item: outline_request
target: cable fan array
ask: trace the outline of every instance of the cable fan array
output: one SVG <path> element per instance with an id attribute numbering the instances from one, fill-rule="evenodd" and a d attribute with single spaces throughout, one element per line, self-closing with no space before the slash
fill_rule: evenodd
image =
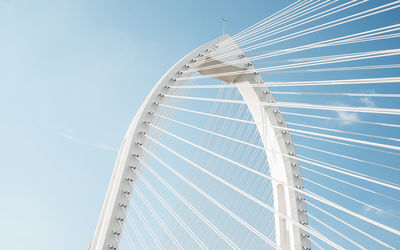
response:
<path id="1" fill-rule="evenodd" d="M 201 54 L 184 68 L 186 74 L 178 75 L 172 81 L 184 81 L 182 85 L 167 84 L 168 93 L 160 94 L 156 112 L 150 112 L 151 121 L 145 120 L 147 132 L 141 134 L 145 141 L 136 145 L 142 150 L 131 169 L 137 177 L 126 180 L 133 189 L 124 193 L 130 203 L 121 205 L 126 215 L 118 221 L 123 231 L 114 234 L 120 249 L 184 249 L 189 248 L 282 249 L 276 239 L 276 217 L 285 218 L 287 224 L 301 228 L 313 248 L 324 249 L 328 248 L 395 249 L 400 248 L 400 117 L 400 70 L 400 23 L 400 1 L 334 0 L 299 0 L 233 36 L 206 55 Z M 217 79 L 244 74 L 260 74 L 265 81 L 249 84 L 240 84 L 241 88 L 262 88 L 265 95 L 273 95 L 275 100 L 253 101 L 257 105 L 274 109 L 286 118 L 277 125 L 264 125 L 291 136 L 287 143 L 296 147 L 296 154 L 283 154 L 284 158 L 296 160 L 301 171 L 295 178 L 301 178 L 304 186 L 294 186 L 282 182 L 285 187 L 298 193 L 306 208 L 299 211 L 308 216 L 308 221 L 298 222 L 274 208 L 272 184 L 278 181 L 271 176 L 266 149 L 249 107 L 253 100 L 245 100 L 235 84 Z M 249 61 L 247 67 L 227 72 L 217 71 L 228 65 L 243 65 L 243 60 Z M 244 53 L 237 57 L 237 45 Z M 211 74 L 200 74 L 204 71 L 218 72 Z"/>

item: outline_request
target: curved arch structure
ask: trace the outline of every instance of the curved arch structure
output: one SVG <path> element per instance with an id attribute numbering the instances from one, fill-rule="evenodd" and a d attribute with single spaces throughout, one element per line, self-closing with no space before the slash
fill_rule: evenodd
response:
<path id="1" fill-rule="evenodd" d="M 285 122 L 277 107 L 266 106 L 259 103 L 267 101 L 273 103 L 274 99 L 267 88 L 248 88 L 249 84 L 264 82 L 262 78 L 258 73 L 244 73 L 239 75 L 217 76 L 221 73 L 236 71 L 245 71 L 254 69 L 251 63 L 236 44 L 232 38 L 227 34 L 203 45 L 186 55 L 165 73 L 152 90 L 141 107 L 130 125 L 119 152 L 100 217 L 91 245 L 89 249 L 116 249 L 118 243 L 114 234 L 119 234 L 122 230 L 121 226 L 124 221 L 124 208 L 128 202 L 125 193 L 130 192 L 132 187 L 130 182 L 138 177 L 130 169 L 137 164 L 136 155 L 140 155 L 141 149 L 135 144 L 144 142 L 144 134 L 148 128 L 147 123 L 152 121 L 152 114 L 157 108 L 157 103 L 162 102 L 162 95 L 170 91 L 167 86 L 183 84 L 184 80 L 176 80 L 177 75 L 181 78 L 188 77 L 193 74 L 193 70 L 185 72 L 189 65 L 197 65 L 198 72 L 211 77 L 215 74 L 217 79 L 235 84 L 246 102 L 256 124 L 266 152 L 271 175 L 273 189 L 274 209 L 287 216 L 284 218 L 275 213 L 276 244 L 284 249 L 310 249 L 309 235 L 293 223 L 285 219 L 289 218 L 299 224 L 307 225 L 307 217 L 304 199 L 304 195 L 288 188 L 288 186 L 301 188 L 303 185 L 298 161 L 288 156 L 296 154 L 290 135 L 285 129 Z M 235 53 L 222 61 L 214 60 L 212 54 L 224 43 L 228 43 Z M 193 64 L 198 56 L 204 56 L 207 60 L 202 64 Z M 240 63 L 232 65 L 226 62 L 241 59 Z M 218 65 L 218 67 L 211 67 L 207 71 L 207 66 Z M 289 184 L 284 186 L 281 182 Z"/>

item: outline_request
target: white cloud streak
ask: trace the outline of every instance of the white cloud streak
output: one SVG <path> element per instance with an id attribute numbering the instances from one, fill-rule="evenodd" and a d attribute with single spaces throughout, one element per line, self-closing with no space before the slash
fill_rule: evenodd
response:
<path id="1" fill-rule="evenodd" d="M 360 120 L 358 115 L 359 114 L 350 112 L 342 111 L 335 111 L 337 112 L 337 116 L 340 120 L 341 118 L 340 124 L 344 125 L 348 125 L 354 122 L 356 122 Z"/>
<path id="2" fill-rule="evenodd" d="M 357 113 L 342 111 L 336 111 L 337 115 L 337 118 L 342 119 L 340 122 L 341 125 L 348 125 L 353 123 L 354 122 L 360 121 L 359 115 Z M 370 107 L 376 107 L 376 105 L 374 101 L 371 98 L 367 97 L 361 97 L 360 100 L 365 106 Z M 342 104 L 337 104 L 340 106 L 347 106 L 345 105 L 341 103 Z M 373 90 L 369 92 L 371 93 L 375 92 Z"/>
<path id="3" fill-rule="evenodd" d="M 366 105 L 368 107 L 376 107 L 375 102 L 368 97 L 364 97 L 360 98 L 360 101 Z"/>
<path id="4" fill-rule="evenodd" d="M 81 139 L 77 138 L 65 133 L 60 133 L 60 137 L 61 136 L 65 138 L 70 141 L 80 144 L 90 146 L 92 147 L 101 149 L 114 152 L 118 152 L 118 149 L 115 148 L 111 146 L 104 144 L 99 144 L 91 143 Z"/>

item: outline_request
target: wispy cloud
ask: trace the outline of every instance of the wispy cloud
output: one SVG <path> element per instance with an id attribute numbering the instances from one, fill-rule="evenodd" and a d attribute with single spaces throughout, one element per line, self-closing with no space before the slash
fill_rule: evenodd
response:
<path id="1" fill-rule="evenodd" d="M 341 119 L 339 122 L 340 125 L 347 125 L 351 124 L 360 120 L 358 114 L 353 112 L 341 111 L 336 111 L 338 120 L 339 119 Z M 349 106 L 344 103 L 336 103 L 336 106 Z"/>
<path id="2" fill-rule="evenodd" d="M 106 150 L 112 151 L 114 152 L 118 152 L 118 149 L 108 145 L 104 144 L 90 144 L 91 146 Z"/>
<path id="3" fill-rule="evenodd" d="M 376 107 L 375 103 L 371 98 L 367 97 L 363 97 L 359 99 L 361 100 L 360 101 L 366 105 L 368 107 Z"/>
<path id="4" fill-rule="evenodd" d="M 369 97 L 362 97 L 361 96 L 360 101 L 368 107 L 376 107 L 375 101 L 374 101 Z M 369 89 L 365 91 L 362 91 L 367 94 L 376 94 L 375 89 Z"/>
<path id="5" fill-rule="evenodd" d="M 65 138 L 70 141 L 80 144 L 89 146 L 105 150 L 114 152 L 118 152 L 118 149 L 108 145 L 104 144 L 98 144 L 89 142 L 75 137 L 71 135 L 64 130 L 64 132 L 60 132 L 59 135 Z M 68 131 L 70 131 L 69 129 Z"/>
<path id="6" fill-rule="evenodd" d="M 342 120 L 339 122 L 341 125 L 348 125 L 353 123 L 354 122 L 360 121 L 359 115 L 357 113 L 344 111 L 336 111 L 337 115 L 337 119 L 338 118 Z M 368 107 L 376 107 L 376 105 L 374 101 L 371 98 L 367 97 L 361 97 L 360 100 L 361 103 Z M 343 103 L 339 103 L 338 106 L 350 106 Z M 374 90 L 371 90 L 367 92 L 370 93 L 374 93 Z"/>
<path id="7" fill-rule="evenodd" d="M 384 213 L 384 211 L 378 208 L 379 209 L 375 209 L 370 206 L 364 205 L 363 205 L 361 209 L 364 214 L 368 214 L 371 215 L 371 214 L 376 215 L 383 215 Z"/>
<path id="8" fill-rule="evenodd" d="M 358 115 L 357 113 L 342 111 L 336 111 L 337 115 L 337 118 L 341 119 L 340 124 L 344 125 L 348 125 L 354 122 L 356 122 L 360 120 Z"/>
<path id="9" fill-rule="evenodd" d="M 361 213 L 368 216 L 387 216 L 388 218 L 399 217 L 399 212 L 397 208 L 384 206 L 381 204 L 376 204 L 372 203 L 369 205 L 364 204 L 361 208 L 360 206 L 360 213 Z"/>

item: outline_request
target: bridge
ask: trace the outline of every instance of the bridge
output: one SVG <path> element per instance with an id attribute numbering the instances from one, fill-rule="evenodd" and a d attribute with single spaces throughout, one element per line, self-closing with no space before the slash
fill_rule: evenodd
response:
<path id="1" fill-rule="evenodd" d="M 120 148 L 97 227 L 89 249 L 143 249 L 186 248 L 281 249 L 338 249 L 357 248 L 366 249 L 399 248 L 400 236 L 399 194 L 400 188 L 399 87 L 400 1 L 332 0 L 300 0 L 234 35 L 225 34 L 193 50 L 171 67 L 155 85 L 133 119 Z M 365 19 L 374 24 L 365 26 Z"/>

